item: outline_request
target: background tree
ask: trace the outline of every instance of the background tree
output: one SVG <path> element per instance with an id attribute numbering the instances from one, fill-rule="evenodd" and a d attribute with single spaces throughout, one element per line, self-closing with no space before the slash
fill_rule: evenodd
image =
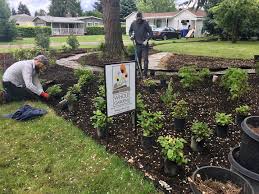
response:
<path id="1" fill-rule="evenodd" d="M 20 1 L 18 8 L 18 12 L 16 13 L 20 14 L 24 14 L 31 15 L 31 14 L 28 8 L 24 3 L 23 5 Z"/>
<path id="2" fill-rule="evenodd" d="M 45 10 L 41 9 L 39 11 L 35 11 L 35 17 L 38 16 L 46 16 L 47 14 L 47 12 Z"/>
<path id="3" fill-rule="evenodd" d="M 16 35 L 16 26 L 14 21 L 9 21 L 9 16 L 10 18 L 11 13 L 10 9 L 6 1 L 7 0 L 0 0 L 0 35 L 0 41 L 10 41 L 14 39 Z"/>
<path id="4" fill-rule="evenodd" d="M 12 9 L 12 15 L 16 15 L 17 14 L 15 9 L 13 7 Z"/>
<path id="5" fill-rule="evenodd" d="M 96 10 L 92 10 L 94 11 L 86 11 L 82 14 L 85 16 L 94 16 L 100 18 L 104 17 L 102 16 L 104 15 Z"/>
<path id="6" fill-rule="evenodd" d="M 214 14 L 216 24 L 218 27 L 223 29 L 226 33 L 230 34 L 233 43 L 235 43 L 238 39 L 242 31 L 243 31 L 248 28 L 249 29 L 258 29 L 259 24 L 259 5 L 258 0 L 223 0 L 221 3 L 214 7 L 209 10 Z"/>
<path id="7" fill-rule="evenodd" d="M 64 17 L 68 15 L 69 15 L 73 16 L 71 17 L 82 16 L 81 0 L 51 0 L 51 3 L 49 9 L 49 15 L 59 17 Z"/>
<path id="8" fill-rule="evenodd" d="M 125 19 L 124 18 L 130 14 L 135 11 L 137 11 L 137 9 L 136 5 L 135 0 L 120 0 L 120 6 L 121 10 L 120 11 L 120 15 L 121 21 L 125 21 Z"/>
<path id="9" fill-rule="evenodd" d="M 140 11 L 145 12 L 167 12 L 174 11 L 176 10 L 175 5 L 175 0 L 136 0 L 137 9 Z"/>
<path id="10" fill-rule="evenodd" d="M 122 34 L 120 20 L 120 0 L 102 0 L 103 14 L 104 23 L 105 39 L 105 44 L 104 49 L 106 57 L 107 56 L 109 56 L 109 58 L 119 59 L 123 56 L 124 52 L 124 47 L 122 38 Z"/>
<path id="11" fill-rule="evenodd" d="M 93 6 L 95 10 L 101 13 L 103 13 L 103 10 L 101 0 L 97 0 L 94 4 Z"/>

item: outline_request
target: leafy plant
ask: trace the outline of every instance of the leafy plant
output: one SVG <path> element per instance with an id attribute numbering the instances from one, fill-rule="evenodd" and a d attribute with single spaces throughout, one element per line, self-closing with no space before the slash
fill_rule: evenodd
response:
<path id="1" fill-rule="evenodd" d="M 98 48 L 97 46 L 98 51 L 104 52 L 105 50 L 105 44 L 106 43 L 102 42 L 98 45 Z"/>
<path id="2" fill-rule="evenodd" d="M 247 105 L 242 105 L 244 106 L 239 106 L 239 107 L 235 109 L 235 112 L 243 116 L 249 116 L 250 114 L 251 108 Z"/>
<path id="3" fill-rule="evenodd" d="M 65 43 L 63 46 L 62 44 L 62 51 L 65 52 L 70 52 L 71 50 L 70 46 L 69 48 Z"/>
<path id="4" fill-rule="evenodd" d="M 73 93 L 70 91 L 69 90 L 63 98 L 66 100 L 68 100 L 66 101 L 70 104 L 74 104 L 77 100 L 77 96 Z"/>
<path id="5" fill-rule="evenodd" d="M 192 125 L 191 130 L 194 137 L 197 143 L 198 142 L 199 142 L 210 137 L 212 134 L 212 130 L 209 128 L 207 123 L 195 121 Z"/>
<path id="6" fill-rule="evenodd" d="M 48 50 L 50 45 L 50 36 L 47 32 L 46 34 L 45 31 L 41 29 L 38 29 L 36 33 L 35 40 L 36 47 Z"/>
<path id="7" fill-rule="evenodd" d="M 158 75 L 159 79 L 162 80 L 166 80 L 167 76 L 166 73 L 160 73 L 162 74 Z"/>
<path id="8" fill-rule="evenodd" d="M 186 164 L 188 163 L 188 160 L 184 154 L 183 150 L 184 148 L 184 144 L 187 143 L 183 138 L 174 138 L 170 136 L 164 136 L 166 137 L 160 136 L 157 141 L 161 146 L 163 155 L 169 160 L 174 162 L 179 165 Z"/>
<path id="9" fill-rule="evenodd" d="M 105 86 L 103 85 L 99 85 L 98 92 L 97 91 L 98 96 L 103 97 L 105 97 L 106 96 L 105 91 Z"/>
<path id="10" fill-rule="evenodd" d="M 107 117 L 106 114 L 104 114 L 101 110 L 97 110 L 93 112 L 95 114 L 89 119 L 91 119 L 91 123 L 92 122 L 95 129 L 105 129 L 106 125 L 109 123 L 113 122 L 113 119 L 111 117 Z"/>
<path id="11" fill-rule="evenodd" d="M 174 118 L 181 119 L 185 119 L 187 117 L 188 113 L 188 103 L 186 101 L 182 100 L 180 100 L 173 108 L 172 115 Z"/>
<path id="12" fill-rule="evenodd" d="M 95 108 L 99 110 L 104 111 L 106 107 L 106 100 L 102 97 L 99 96 L 93 99 Z"/>
<path id="13" fill-rule="evenodd" d="M 143 130 L 143 136 L 148 137 L 152 136 L 153 135 L 155 131 L 159 130 L 163 127 L 163 123 L 161 121 L 164 117 L 164 116 L 161 111 L 152 113 L 150 112 L 144 111 L 143 110 L 139 116 L 138 114 L 138 124 Z"/>
<path id="14" fill-rule="evenodd" d="M 137 105 L 137 110 L 140 112 L 144 111 L 146 108 L 146 104 L 145 104 L 141 94 L 139 94 L 141 93 L 137 94 L 137 102 L 136 107 Z"/>
<path id="15" fill-rule="evenodd" d="M 54 85 L 52 86 L 47 89 L 47 93 L 51 96 L 55 96 L 59 95 L 62 91 L 62 89 L 60 85 Z"/>
<path id="16" fill-rule="evenodd" d="M 172 85 L 172 80 L 171 78 L 166 91 L 160 98 L 164 104 L 165 103 L 167 106 L 171 107 L 174 102 L 175 102 L 177 95 L 178 94 L 174 93 Z"/>
<path id="17" fill-rule="evenodd" d="M 180 83 L 181 82 L 184 88 L 190 88 L 196 85 L 201 82 L 207 77 L 210 75 L 210 72 L 208 68 L 206 68 L 198 69 L 197 66 L 193 65 L 194 66 L 189 66 L 180 68 L 179 72 L 179 76 L 181 79 Z"/>
<path id="18" fill-rule="evenodd" d="M 231 124 L 232 122 L 232 117 L 231 119 L 232 115 L 230 114 L 222 113 L 218 113 L 217 111 L 216 115 L 215 120 L 216 118 L 216 123 L 221 126 L 225 126 Z"/>
<path id="19" fill-rule="evenodd" d="M 70 49 L 74 50 L 78 49 L 80 45 L 77 39 L 77 37 L 71 34 L 72 35 L 69 35 L 67 39 L 67 44 L 72 48 Z"/>
<path id="20" fill-rule="evenodd" d="M 156 80 L 149 79 L 145 79 L 143 82 L 144 86 L 149 87 L 155 86 L 158 84 L 154 81 Z"/>
<path id="21" fill-rule="evenodd" d="M 223 76 L 221 81 L 221 85 L 226 89 L 230 91 L 232 101 L 233 100 L 238 99 L 244 95 L 247 92 L 248 88 L 248 73 L 245 71 L 239 68 L 229 68 Z"/>
<path id="22" fill-rule="evenodd" d="M 69 91 L 74 94 L 79 94 L 81 90 L 81 88 L 79 84 L 75 84 L 71 87 L 69 87 L 68 91 Z"/>
<path id="23" fill-rule="evenodd" d="M 76 76 L 80 76 L 79 77 L 78 83 L 81 88 L 86 85 L 92 80 L 93 80 L 94 76 L 93 72 L 91 70 L 85 69 L 81 69 L 83 70 L 76 70 L 75 73 Z"/>

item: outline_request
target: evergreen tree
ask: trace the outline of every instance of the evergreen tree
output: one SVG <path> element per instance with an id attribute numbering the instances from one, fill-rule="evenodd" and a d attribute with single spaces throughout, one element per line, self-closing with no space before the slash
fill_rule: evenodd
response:
<path id="1" fill-rule="evenodd" d="M 101 0 L 97 0 L 94 4 L 93 6 L 95 10 L 101 13 L 103 13 L 103 10 Z"/>
<path id="2" fill-rule="evenodd" d="M 17 14 L 14 8 L 12 8 L 12 15 L 16 15 Z"/>
<path id="3" fill-rule="evenodd" d="M 125 21 L 125 19 L 124 18 L 130 14 L 135 11 L 137 11 L 137 9 L 136 5 L 135 0 L 121 0 L 120 3 L 121 8 L 120 15 L 121 21 Z"/>
<path id="4" fill-rule="evenodd" d="M 136 4 L 139 11 L 146 12 L 167 12 L 176 11 L 175 4 L 175 0 L 136 0 Z"/>
<path id="5" fill-rule="evenodd" d="M 64 17 L 69 15 L 73 17 L 79 16 L 83 16 L 82 15 L 81 1 L 79 0 L 51 0 L 51 3 L 49 9 L 49 15 L 59 17 Z"/>
<path id="6" fill-rule="evenodd" d="M 47 14 L 45 10 L 41 9 L 39 11 L 35 11 L 35 17 L 38 16 L 46 16 Z"/>
<path id="7" fill-rule="evenodd" d="M 29 10 L 27 6 L 24 4 L 23 5 L 20 1 L 18 8 L 18 14 L 24 14 L 31 15 Z"/>

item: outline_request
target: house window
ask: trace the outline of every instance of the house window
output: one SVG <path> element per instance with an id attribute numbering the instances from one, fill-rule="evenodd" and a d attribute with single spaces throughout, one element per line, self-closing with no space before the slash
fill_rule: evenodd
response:
<path id="1" fill-rule="evenodd" d="M 95 22 L 94 25 L 95 26 L 99 26 L 99 22 Z"/>
<path id="2" fill-rule="evenodd" d="M 87 26 L 93 26 L 93 22 L 87 22 Z"/>

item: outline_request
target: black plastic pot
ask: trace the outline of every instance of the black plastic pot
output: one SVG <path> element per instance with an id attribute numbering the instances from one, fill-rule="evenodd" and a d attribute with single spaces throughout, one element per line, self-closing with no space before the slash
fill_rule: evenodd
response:
<path id="1" fill-rule="evenodd" d="M 238 114 L 237 113 L 236 117 L 235 121 L 236 119 L 236 123 L 240 128 L 241 126 L 241 124 L 247 116 L 242 115 Z"/>
<path id="2" fill-rule="evenodd" d="M 164 158 L 164 173 L 169 176 L 176 176 L 178 173 L 180 167 L 174 162 L 169 160 L 166 158 Z"/>
<path id="3" fill-rule="evenodd" d="M 166 80 L 162 79 L 160 80 L 160 84 L 162 87 L 166 87 Z"/>
<path id="4" fill-rule="evenodd" d="M 239 155 L 240 147 L 235 147 L 235 148 L 231 150 L 228 156 L 228 159 L 231 165 L 231 170 L 243 176 L 251 185 L 255 193 L 255 194 L 259 194 L 259 174 L 253 172 L 247 169 L 243 166 L 241 164 L 239 160 Z"/>
<path id="5" fill-rule="evenodd" d="M 153 145 L 154 147 L 155 142 L 154 137 L 151 136 L 149 137 L 142 136 L 141 142 L 145 150 L 146 149 L 151 149 L 152 147 Z"/>
<path id="6" fill-rule="evenodd" d="M 227 137 L 228 133 L 228 130 L 229 126 L 228 125 L 224 126 L 218 125 L 216 127 L 216 133 L 217 137 L 219 137 L 223 138 Z"/>
<path id="7" fill-rule="evenodd" d="M 180 119 L 174 118 L 174 126 L 176 130 L 184 130 L 185 126 L 185 119 Z"/>
<path id="8" fill-rule="evenodd" d="M 203 140 L 199 142 L 198 143 L 193 135 L 191 138 L 191 146 L 192 150 L 196 152 L 200 152 L 203 151 L 204 147 L 204 140 Z"/>
<path id="9" fill-rule="evenodd" d="M 240 152 L 240 161 L 243 166 L 249 170 L 259 174 L 259 134 L 255 133 L 252 129 L 255 128 L 259 128 L 259 116 L 252 116 L 247 118 L 243 121 L 241 125 L 243 132 L 241 139 Z"/>
<path id="10" fill-rule="evenodd" d="M 106 129 L 102 129 L 98 128 L 96 129 L 97 131 L 97 136 L 102 139 L 103 138 L 107 137 L 107 130 Z"/>
<path id="11" fill-rule="evenodd" d="M 155 75 L 155 70 L 150 70 L 150 76 L 154 77 Z"/>
<path id="12" fill-rule="evenodd" d="M 199 174 L 202 180 L 206 180 L 210 179 L 224 183 L 226 183 L 229 181 L 234 184 L 242 188 L 242 190 L 241 194 L 254 194 L 253 188 L 252 187 L 248 181 L 238 174 L 227 169 L 219 167 L 213 166 L 206 166 L 198 169 L 194 172 L 192 176 L 192 180 L 196 180 L 198 174 Z M 194 194 L 202 194 L 202 192 L 198 190 L 198 189 L 194 183 L 190 182 L 190 185 L 192 190 Z"/>

